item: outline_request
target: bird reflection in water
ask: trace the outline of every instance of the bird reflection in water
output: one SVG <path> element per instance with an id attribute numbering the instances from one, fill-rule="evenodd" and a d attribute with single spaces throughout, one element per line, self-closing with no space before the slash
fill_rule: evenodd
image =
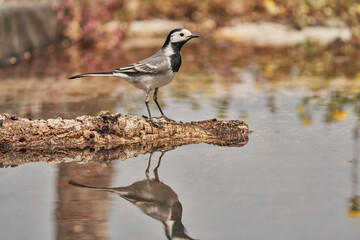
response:
<path id="1" fill-rule="evenodd" d="M 137 206 L 145 214 L 163 223 L 166 237 L 169 239 L 193 239 L 186 234 L 186 230 L 181 220 L 182 218 L 182 204 L 179 202 L 177 194 L 167 185 L 160 181 L 158 174 L 158 170 L 160 166 L 161 160 L 165 152 L 161 152 L 157 165 L 154 169 L 154 178 L 149 178 L 149 171 L 151 164 L 152 152 L 149 157 L 147 169 L 145 170 L 146 179 L 134 183 L 128 186 L 122 187 L 113 187 L 113 188 L 89 186 L 71 181 L 69 183 L 74 186 L 91 189 L 107 191 L 118 194 L 119 196 Z"/>

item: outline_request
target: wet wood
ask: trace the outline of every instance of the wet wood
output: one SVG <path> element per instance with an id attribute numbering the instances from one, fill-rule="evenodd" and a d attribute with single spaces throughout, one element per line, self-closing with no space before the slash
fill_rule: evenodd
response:
<path id="1" fill-rule="evenodd" d="M 141 116 L 113 114 L 105 111 L 96 116 L 83 116 L 69 120 L 65 119 L 31 120 L 5 114 L 0 115 L 0 163 L 4 166 L 18 165 L 23 163 L 40 161 L 53 162 L 75 161 L 82 162 L 104 161 L 114 159 L 124 159 L 153 151 L 167 151 L 182 145 L 198 143 L 205 143 L 226 146 L 244 146 L 247 142 L 248 127 L 245 122 L 237 120 L 225 120 L 219 121 L 215 119 L 203 121 L 183 123 L 179 122 L 167 122 L 163 120 L 156 120 L 163 128 L 153 127 Z"/>

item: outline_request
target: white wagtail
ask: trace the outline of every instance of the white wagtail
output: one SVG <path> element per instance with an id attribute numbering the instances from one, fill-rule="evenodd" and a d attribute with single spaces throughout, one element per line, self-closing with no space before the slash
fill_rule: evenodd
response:
<path id="1" fill-rule="evenodd" d="M 111 72 L 103 72 L 82 74 L 70 77 L 70 79 L 94 76 L 112 76 L 122 78 L 137 87 L 145 91 L 145 102 L 149 116 L 149 120 L 151 124 L 160 127 L 158 124 L 153 121 L 148 104 L 149 102 L 149 95 L 152 90 L 154 90 L 153 98 L 161 114 L 161 118 L 163 118 L 167 121 L 173 121 L 173 120 L 165 116 L 157 100 L 157 94 L 159 88 L 168 84 L 174 79 L 181 65 L 181 56 L 180 51 L 182 46 L 188 41 L 193 38 L 199 37 L 199 35 L 192 34 L 189 30 L 183 29 L 173 29 L 168 35 L 165 42 L 160 50 L 150 57 L 128 66 L 116 69 Z"/>

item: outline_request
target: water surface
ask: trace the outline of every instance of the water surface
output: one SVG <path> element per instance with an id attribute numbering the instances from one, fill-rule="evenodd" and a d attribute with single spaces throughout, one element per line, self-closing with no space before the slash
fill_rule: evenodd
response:
<path id="1" fill-rule="evenodd" d="M 34 163 L 1 169 L 0 182 L 0 230 L 4 239 L 166 239 L 166 229 L 171 234 L 203 239 L 359 239 L 360 233 L 358 174 L 359 134 L 359 79 L 356 70 L 357 61 L 347 54 L 330 52 L 308 53 L 300 47 L 296 50 L 257 49 L 246 46 L 229 47 L 220 43 L 198 44 L 194 42 L 183 48 L 183 65 L 175 81 L 159 91 L 159 99 L 167 116 L 180 121 L 202 120 L 216 117 L 220 119 L 240 119 L 246 121 L 253 132 L 249 136 L 249 142 L 243 147 L 221 147 L 203 144 L 183 146 L 165 153 L 155 174 L 161 152 L 153 152 L 147 180 L 146 172 L 150 153 L 126 160 L 87 164 L 65 163 L 56 164 Z M 132 114 L 144 114 L 143 92 L 134 88 L 123 80 L 98 78 L 67 80 L 70 75 L 94 70 L 105 71 L 134 62 L 152 53 L 155 49 L 120 49 L 115 53 L 87 51 L 73 46 L 58 51 L 57 57 L 50 57 L 46 53 L 35 59 L 0 70 L 0 112 L 14 113 L 24 117 L 39 118 L 60 117 L 71 118 L 84 114 L 94 115 L 103 110 Z M 125 187 L 139 183 L 136 195 L 130 187 L 120 192 L 111 192 L 77 187 L 69 184 L 70 180 L 90 186 L 105 187 Z M 138 193 L 153 195 L 153 206 Z M 165 217 L 169 217 L 172 213 L 171 221 L 161 221 Z M 152 111 L 156 114 L 156 106 L 152 104 Z"/>

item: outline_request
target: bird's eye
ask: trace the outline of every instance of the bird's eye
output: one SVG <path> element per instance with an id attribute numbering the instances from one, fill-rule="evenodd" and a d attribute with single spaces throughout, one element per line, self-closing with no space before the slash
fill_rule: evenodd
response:
<path id="1" fill-rule="evenodd" d="M 183 37 L 184 35 L 184 33 L 180 33 L 180 36 Z"/>

